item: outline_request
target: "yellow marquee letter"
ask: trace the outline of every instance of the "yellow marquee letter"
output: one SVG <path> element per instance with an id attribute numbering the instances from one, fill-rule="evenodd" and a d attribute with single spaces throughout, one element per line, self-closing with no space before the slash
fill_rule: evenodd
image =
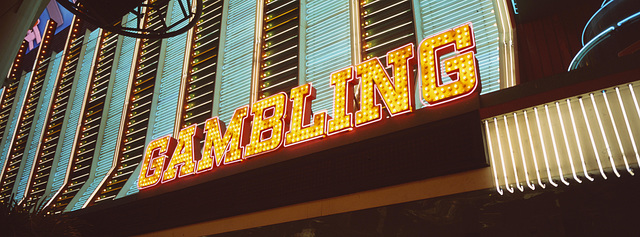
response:
<path id="1" fill-rule="evenodd" d="M 325 135 L 325 129 L 326 112 L 324 111 L 317 113 L 313 115 L 313 125 L 310 124 L 311 110 L 311 101 L 315 99 L 316 91 L 310 83 L 291 89 L 291 97 L 290 99 L 292 103 L 290 128 L 285 137 L 285 146 L 289 146 L 298 143 L 322 137 Z"/>
<path id="2" fill-rule="evenodd" d="M 196 123 L 191 126 L 184 128 L 179 132 L 178 142 L 170 162 L 163 175 L 162 181 L 163 183 L 174 180 L 176 176 L 181 177 L 195 173 L 195 162 L 200 159 L 201 154 L 200 151 L 200 141 L 202 138 L 202 129 L 198 128 Z M 177 174 L 179 169 L 179 175 Z"/>
<path id="3" fill-rule="evenodd" d="M 276 150 L 282 143 L 284 132 L 286 115 L 287 97 L 285 93 L 281 92 L 255 102 L 252 106 L 251 113 L 253 117 L 252 127 L 250 139 L 250 143 L 245 147 L 245 159 L 250 157 L 256 155 Z"/>
<path id="4" fill-rule="evenodd" d="M 225 165 L 233 162 L 240 161 L 242 157 L 243 148 L 241 144 L 241 140 L 244 132 L 244 121 L 248 114 L 248 106 L 244 106 L 235 110 L 235 112 L 226 131 L 224 122 L 219 121 L 218 117 L 209 118 L 205 123 L 205 141 L 202 159 L 198 161 L 197 168 L 197 173 L 207 171 L 213 168 L 213 163 L 215 159 L 216 166 L 221 166 L 223 159 Z"/>
<path id="5" fill-rule="evenodd" d="M 353 67 L 348 67 L 331 74 L 331 85 L 334 89 L 333 118 L 330 118 L 327 123 L 327 134 L 330 135 L 345 131 L 350 131 L 353 126 L 353 121 L 352 117 L 353 111 L 353 100 L 354 96 L 353 91 L 353 85 L 358 82 L 354 75 Z"/>
<path id="6" fill-rule="evenodd" d="M 171 157 L 176 145 L 175 139 L 168 135 L 152 141 L 148 144 L 142 164 L 141 171 L 138 180 L 138 185 L 139 189 L 147 188 L 156 185 L 160 181 L 164 166 L 165 160 Z"/>
<path id="7" fill-rule="evenodd" d="M 432 36 L 424 39 L 420 44 L 419 49 L 420 60 L 419 65 L 421 80 L 421 97 L 425 106 L 433 106 L 468 95 L 475 91 L 478 86 L 478 75 L 477 63 L 474 54 L 475 48 L 475 44 L 471 22 L 461 26 Z M 442 81 L 440 67 L 440 56 L 454 51 L 458 55 L 443 60 L 445 64 L 445 71 L 453 81 L 445 84 Z"/>
<path id="8" fill-rule="evenodd" d="M 413 108 L 411 102 L 413 100 L 411 87 L 410 60 L 413 59 L 413 44 L 408 44 L 387 53 L 387 65 L 392 67 L 394 77 L 392 81 L 387 74 L 386 70 L 377 57 L 366 61 L 357 65 L 357 76 L 361 78 L 360 87 L 361 91 L 360 96 L 360 109 L 356 113 L 356 126 L 360 126 L 382 119 L 382 111 L 380 103 L 377 100 L 376 92 L 385 104 L 387 110 L 391 116 L 399 115 L 404 113 L 411 112 Z"/>

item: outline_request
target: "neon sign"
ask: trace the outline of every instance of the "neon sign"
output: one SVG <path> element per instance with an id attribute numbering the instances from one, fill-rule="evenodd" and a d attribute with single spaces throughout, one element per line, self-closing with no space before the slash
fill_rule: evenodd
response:
<path id="1" fill-rule="evenodd" d="M 44 32 L 46 28 L 46 24 L 48 20 L 53 20 L 57 25 L 56 29 L 55 34 L 57 34 L 61 31 L 69 26 L 73 20 L 73 14 L 60 5 L 55 0 L 51 0 L 47 5 L 46 9 L 42 13 L 33 26 L 28 30 L 24 40 L 28 42 L 28 52 L 37 47 L 38 47 L 41 42 L 42 36 L 42 32 Z"/>
<path id="2" fill-rule="evenodd" d="M 227 126 L 216 116 L 205 121 L 204 131 L 195 125 L 184 128 L 179 132 L 178 140 L 168 135 L 152 141 L 147 145 L 138 181 L 138 187 L 143 190 L 159 183 L 166 183 L 181 177 L 210 171 L 214 168 L 325 137 L 353 131 L 357 128 L 378 122 L 384 118 L 383 113 L 392 117 L 413 112 L 415 110 L 413 101 L 414 81 L 411 65 L 417 59 L 421 103 L 425 104 L 425 109 L 450 102 L 473 94 L 477 90 L 479 77 L 477 61 L 475 57 L 475 44 L 471 22 L 424 39 L 418 47 L 418 55 L 413 44 L 408 44 L 388 52 L 386 68 L 377 57 L 337 71 L 330 75 L 330 84 L 334 92 L 334 112 L 331 117 L 325 110 L 312 114 L 309 108 L 315 96 L 315 88 L 309 83 L 291 89 L 290 97 L 285 93 L 281 92 L 236 109 Z M 359 109 L 354 111 L 354 85 L 359 85 Z M 444 84 L 441 77 L 443 70 L 452 80 Z M 200 142 L 204 137 L 204 148 L 199 148 Z M 450 53 L 455 54 L 441 60 L 442 56 Z M 386 71 L 391 70 L 392 78 Z M 441 68 L 441 61 L 446 65 Z"/>

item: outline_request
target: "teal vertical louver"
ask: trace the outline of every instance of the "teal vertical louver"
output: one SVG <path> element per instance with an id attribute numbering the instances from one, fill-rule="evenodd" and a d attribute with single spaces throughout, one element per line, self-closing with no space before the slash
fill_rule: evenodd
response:
<path id="1" fill-rule="evenodd" d="M 327 1 L 313 0 L 306 0 L 306 10 L 302 13 L 306 19 L 306 27 L 304 37 L 306 48 L 304 52 L 304 74 L 306 82 L 311 82 L 316 89 L 316 98 L 313 102 L 313 111 L 327 110 L 330 115 L 333 113 L 333 90 L 330 86 L 330 73 L 351 65 L 351 54 L 350 21 L 349 0 L 331 0 Z"/>
<path id="2" fill-rule="evenodd" d="M 166 45 L 163 39 L 138 39 L 133 64 L 133 74 L 129 82 L 129 86 L 126 92 L 126 101 L 122 112 L 123 114 L 121 132 L 117 139 L 116 152 L 112 157 L 113 165 L 108 174 L 101 182 L 100 186 L 92 195 L 91 199 L 86 205 L 93 205 L 104 201 L 111 200 L 117 197 L 138 167 L 142 160 L 145 146 L 151 134 L 156 108 L 163 61 L 161 57 Z M 146 29 L 158 30 L 164 26 L 164 21 L 168 11 L 166 7 L 146 11 L 141 22 Z"/>
<path id="3" fill-rule="evenodd" d="M 255 25 L 256 9 L 256 1 L 230 0 L 228 4 L 228 16 L 226 20 L 226 31 L 224 43 L 223 64 L 221 74 L 221 84 L 219 108 L 219 116 L 222 121 L 228 122 L 233 114 L 236 108 L 249 104 L 251 99 L 252 66 L 253 62 Z"/>
<path id="4" fill-rule="evenodd" d="M 95 166 L 81 193 L 79 193 L 65 210 L 70 211 L 82 208 L 92 194 L 98 187 L 105 176 L 109 171 L 113 163 L 113 158 L 119 130 L 121 129 L 120 124 L 130 75 L 131 65 L 133 58 L 136 39 L 129 37 L 124 37 L 121 48 L 117 67 L 114 78 L 115 82 L 113 86 L 112 94 L 108 95 L 110 101 L 110 105 L 107 112 L 106 123 L 101 143 L 101 149 L 96 153 L 98 154 L 94 159 Z M 129 24 L 135 24 L 135 18 L 130 18 Z"/>
<path id="5" fill-rule="evenodd" d="M 173 130 L 175 122 L 179 95 L 179 91 L 186 48 L 187 34 L 183 34 L 176 36 L 167 39 L 166 45 L 166 51 L 164 54 L 164 67 L 163 67 L 157 106 L 155 114 L 155 119 L 153 125 L 153 134 L 150 139 L 155 139 L 165 135 L 170 135 Z M 173 6 L 170 15 L 180 16 L 182 13 L 180 6 Z M 172 19 L 168 19 L 170 23 Z"/>
<path id="6" fill-rule="evenodd" d="M 10 122 L 7 134 L 14 134 L 19 117 L 20 111 L 19 111 L 23 104 L 25 94 L 30 82 L 32 72 L 28 72 L 23 79 L 23 83 L 22 87 L 16 96 L 18 100 L 15 107 L 17 109 L 14 112 Z M 5 139 L 4 146 L 2 149 L 2 153 L 0 153 L 0 164 L 3 164 L 3 168 L 0 172 L 6 170 L 7 166 L 9 166 L 12 164 L 7 164 L 7 158 L 11 144 L 11 139 Z"/>
<path id="7" fill-rule="evenodd" d="M 56 57 L 56 55 L 52 55 L 53 64 L 45 85 L 43 99 L 38 111 L 38 116 L 32 136 L 29 143 L 25 149 L 27 152 L 25 167 L 19 181 L 17 189 L 16 200 L 22 200 L 24 197 L 34 162 L 35 157 L 38 150 L 37 148 L 43 131 L 43 127 L 47 116 L 50 100 L 55 83 L 56 77 L 59 76 L 57 72 L 62 58 L 62 53 Z M 45 191 L 43 189 L 37 191 Z"/>
<path id="8" fill-rule="evenodd" d="M 162 69 L 162 73 L 159 86 L 159 92 L 157 98 L 157 106 L 155 106 L 154 120 L 152 121 L 153 127 L 151 137 L 146 139 L 145 145 L 152 140 L 167 135 L 171 135 L 174 127 L 179 96 L 179 91 L 181 79 L 185 52 L 186 48 L 187 34 L 183 34 L 166 39 L 166 49 L 161 58 L 164 62 Z M 123 188 L 123 192 L 118 195 L 130 195 L 138 192 L 137 183 L 138 175 L 140 167 L 137 167 Z M 182 16 L 181 8 L 177 5 L 170 7 L 170 14 L 167 14 L 167 24 L 173 24 L 172 16 Z M 180 24 L 186 24 L 186 21 L 182 23 Z"/>
<path id="9" fill-rule="evenodd" d="M 100 34 L 98 42 L 94 42 L 96 45 L 91 76 L 88 80 L 81 108 L 78 123 L 76 128 L 71 149 L 68 157 L 61 158 L 62 149 L 60 145 L 55 160 L 55 173 L 50 181 L 52 192 L 46 199 L 53 198 L 47 204 L 47 210 L 53 213 L 58 213 L 64 210 L 88 180 L 93 167 L 93 158 L 99 148 L 101 131 L 103 131 L 105 122 L 102 118 L 107 116 L 105 112 L 109 105 L 106 98 L 113 84 L 111 75 L 114 70 L 114 62 L 119 40 L 117 35 L 100 29 Z M 83 57 L 83 53 L 75 54 L 77 60 Z M 63 134 L 69 133 L 65 125 Z M 73 90 L 78 90 L 77 85 Z M 73 111 L 78 111 L 75 106 Z M 68 104 L 74 104 L 70 100 Z"/>
<path id="10" fill-rule="evenodd" d="M 493 1 L 485 0 L 468 0 L 452 1 L 420 0 L 419 5 L 421 26 L 416 26 L 421 28 L 423 34 L 418 36 L 418 42 L 427 37 L 469 22 L 473 23 L 472 24 L 475 36 L 477 53 L 476 56 L 479 63 L 479 69 L 482 89 L 481 94 L 492 92 L 500 89 L 499 54 L 499 35 L 495 11 Z"/>
<path id="11" fill-rule="evenodd" d="M 73 144 L 76 136 L 75 132 L 77 129 L 78 124 L 81 115 L 84 96 L 94 60 L 94 52 L 96 49 L 96 44 L 100 31 L 95 29 L 89 36 L 78 78 L 70 99 L 72 99 L 68 116 L 69 116 L 66 120 L 66 127 L 64 128 L 66 132 L 62 133 L 63 138 L 59 158 L 58 167 L 66 172 L 70 158 L 72 154 Z M 61 174 L 54 179 L 54 185 L 59 188 L 64 178 Z M 60 173 L 57 169 L 56 174 Z"/>

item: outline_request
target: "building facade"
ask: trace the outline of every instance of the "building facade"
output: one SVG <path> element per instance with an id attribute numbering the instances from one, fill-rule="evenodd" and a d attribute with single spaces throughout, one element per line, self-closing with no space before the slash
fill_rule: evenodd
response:
<path id="1" fill-rule="evenodd" d="M 0 202 L 11 202 L 53 215 L 65 212 L 84 218 L 110 235 L 170 234 L 207 235 L 225 233 L 244 235 L 261 231 L 279 232 L 288 225 L 305 225 L 294 231 L 297 236 L 353 236 L 353 225 L 345 232 L 330 234 L 310 225 L 350 215 L 348 220 L 382 221 L 379 211 L 372 220 L 356 213 L 378 208 L 477 192 L 490 193 L 510 200 L 579 186 L 599 188 L 612 178 L 631 183 L 640 162 L 636 139 L 640 134 L 640 113 L 637 76 L 638 4 L 628 1 L 590 1 L 579 9 L 560 4 L 552 10 L 545 10 L 546 1 L 539 3 L 499 0 L 470 0 L 448 1 L 414 0 L 395 1 L 379 0 L 261 0 L 257 1 L 201 0 L 203 11 L 198 23 L 186 33 L 165 39 L 137 39 L 108 32 L 66 12 L 56 19 L 47 11 L 26 37 L 12 65 L 2 89 L 0 116 Z M 171 1 L 164 7 L 147 11 L 140 22 L 130 13 L 118 24 L 155 29 L 174 23 L 182 11 L 178 1 Z M 430 230 L 402 232 L 393 224 L 364 226 L 364 233 L 386 236 L 401 233 L 422 236 Z M 324 229 L 339 229 L 339 224 Z"/>

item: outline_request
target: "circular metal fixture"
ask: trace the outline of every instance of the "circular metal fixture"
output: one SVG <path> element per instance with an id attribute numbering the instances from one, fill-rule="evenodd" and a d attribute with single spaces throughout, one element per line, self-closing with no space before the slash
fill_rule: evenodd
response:
<path id="1" fill-rule="evenodd" d="M 193 27 L 198 21 L 202 13 L 202 0 L 158 0 L 154 1 L 136 0 L 77 0 L 73 1 L 67 0 L 55 0 L 61 5 L 78 17 L 108 31 L 122 35 L 137 38 L 158 39 L 172 37 L 184 33 Z M 160 25 L 153 29 L 144 27 L 144 21 L 145 13 L 167 9 L 169 6 L 174 7 L 179 7 L 182 14 L 175 14 L 171 16 L 170 23 L 165 16 L 159 19 Z M 128 22 L 136 21 L 135 27 L 122 21 L 125 15 L 134 16 L 135 19 L 125 19 Z"/>
<path id="2" fill-rule="evenodd" d="M 585 27 L 582 34 L 583 47 L 575 56 L 571 62 L 568 71 L 591 65 L 611 61 L 621 57 L 640 52 L 640 1 L 636 0 L 607 0 L 602 5 L 600 9 L 590 18 Z"/>

